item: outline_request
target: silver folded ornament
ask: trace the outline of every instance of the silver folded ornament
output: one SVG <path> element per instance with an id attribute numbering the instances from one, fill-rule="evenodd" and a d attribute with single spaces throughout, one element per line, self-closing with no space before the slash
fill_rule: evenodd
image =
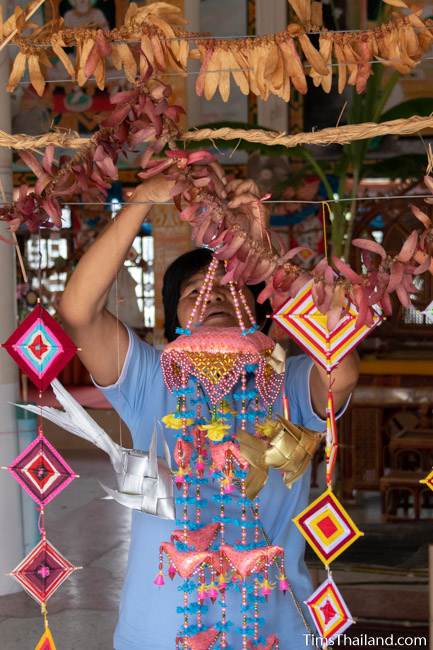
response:
<path id="1" fill-rule="evenodd" d="M 173 489 L 173 481 L 170 452 L 161 427 L 155 425 L 148 452 L 122 447 L 113 441 L 109 436 L 59 382 L 56 378 L 51 384 L 57 399 L 63 407 L 64 411 L 51 407 L 41 407 L 30 404 L 16 404 L 21 408 L 42 416 L 68 431 L 90 442 L 108 454 L 116 476 L 117 490 L 101 485 L 108 496 L 124 506 L 166 519 L 175 519 L 175 507 Z M 162 439 L 164 458 L 157 457 L 158 427 Z"/>

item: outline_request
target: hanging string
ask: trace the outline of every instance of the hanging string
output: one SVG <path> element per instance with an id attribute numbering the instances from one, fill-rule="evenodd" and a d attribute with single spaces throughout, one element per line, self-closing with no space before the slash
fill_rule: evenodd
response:
<path id="1" fill-rule="evenodd" d="M 188 77 L 202 75 L 218 74 L 222 72 L 227 72 L 232 73 L 249 71 L 254 72 L 254 69 L 248 67 L 244 68 L 234 68 L 208 70 L 200 72 L 201 71 L 169 72 L 158 72 L 158 77 Z M 44 84 L 63 84 L 72 83 L 78 88 L 82 87 L 72 78 L 65 78 L 61 79 L 46 79 Z M 114 75 L 105 77 L 105 82 L 108 83 L 115 81 L 127 81 L 126 75 Z M 325 63 L 326 68 L 338 68 L 342 63 Z M 21 86 L 32 86 L 32 81 L 21 81 L 16 85 Z M 433 60 L 433 56 L 428 57 L 422 57 L 418 63 L 418 67 L 424 61 L 429 61 Z M 371 65 L 381 64 L 382 61 L 376 59 L 364 62 Z M 89 77 L 86 81 L 86 85 L 90 83 L 94 84 L 98 83 L 94 77 Z M 306 70 L 310 70 L 313 65 L 305 63 L 303 67 Z"/>
<path id="2" fill-rule="evenodd" d="M 306 618 L 301 604 L 294 592 L 289 582 L 289 592 L 296 608 L 303 622 L 305 628 L 308 634 L 313 635 L 313 631 L 309 623 Z M 272 542 L 265 528 L 261 524 L 261 529 L 267 546 L 272 546 Z M 273 562 L 278 568 L 278 560 L 276 557 Z M 253 508 L 251 505 L 251 509 L 253 512 Z"/>
<path id="3" fill-rule="evenodd" d="M 322 205 L 322 224 L 323 228 L 324 246 L 324 254 L 326 259 L 328 259 L 328 250 L 327 237 L 327 233 L 326 214 L 325 209 L 327 209 L 329 218 L 330 218 L 332 213 L 329 205 L 327 201 L 323 201 L 321 205 Z"/>
<path id="4" fill-rule="evenodd" d="M 45 512 L 43 506 L 41 506 L 38 519 L 38 530 L 42 537 L 42 539 L 46 539 L 45 518 Z"/>
<path id="5" fill-rule="evenodd" d="M 412 201 L 418 199 L 432 198 L 432 193 L 428 194 L 415 194 L 374 196 L 352 197 L 346 197 L 331 199 L 326 199 L 326 203 L 330 204 L 337 203 L 350 202 L 355 201 L 355 202 L 387 200 L 408 200 Z M 324 199 L 308 200 L 294 200 L 296 199 L 282 200 L 267 200 L 262 203 L 265 205 L 279 204 L 322 205 Z M 175 205 L 173 201 L 164 201 L 160 202 L 146 201 L 120 201 L 119 205 L 163 205 Z M 61 205 L 92 206 L 112 206 L 111 202 L 104 201 L 98 202 L 73 202 L 69 201 Z M 10 203 L 5 204 L 10 206 Z"/>
<path id="6" fill-rule="evenodd" d="M 117 363 L 117 389 L 120 398 L 120 381 L 119 383 L 120 375 L 120 323 L 119 319 L 118 296 L 118 270 L 115 276 L 115 306 L 116 328 L 116 341 Z M 122 448 L 123 445 L 123 437 L 122 420 L 119 414 L 118 416 L 119 432 L 119 443 Z M 116 230 L 116 234 L 118 234 L 118 216 L 117 213 L 114 217 L 114 227 Z M 116 236 L 116 248 L 118 243 L 118 236 Z"/>
<path id="7" fill-rule="evenodd" d="M 48 629 L 48 617 L 46 605 L 47 604 L 43 603 L 41 605 L 41 613 L 44 619 L 44 623 L 45 629 Z"/>

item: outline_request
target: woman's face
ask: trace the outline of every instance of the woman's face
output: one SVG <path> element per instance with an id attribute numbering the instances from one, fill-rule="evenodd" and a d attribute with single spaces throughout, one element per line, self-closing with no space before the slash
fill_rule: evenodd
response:
<path id="1" fill-rule="evenodd" d="M 92 4 L 91 0 L 69 0 L 70 5 L 74 8 L 77 13 L 82 14 L 86 14 L 90 9 Z"/>
<path id="2" fill-rule="evenodd" d="M 209 327 L 223 327 L 238 326 L 238 321 L 232 296 L 228 285 L 223 286 L 219 283 L 223 273 L 222 271 L 216 274 L 214 285 L 207 304 L 207 308 L 204 317 L 203 324 Z M 206 269 L 195 274 L 182 285 L 180 297 L 177 312 L 178 320 L 182 328 L 186 327 L 198 295 L 205 279 Z M 248 288 L 244 288 L 244 294 L 248 305 L 255 317 L 255 303 L 254 296 Z M 245 310 L 242 306 L 242 314 L 247 327 L 250 323 L 246 318 Z M 197 322 L 199 317 L 199 309 L 193 322 Z"/>

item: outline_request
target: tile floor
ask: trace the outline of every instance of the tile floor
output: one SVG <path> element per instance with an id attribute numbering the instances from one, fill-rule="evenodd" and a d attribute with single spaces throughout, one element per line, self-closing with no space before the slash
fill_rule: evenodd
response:
<path id="1" fill-rule="evenodd" d="M 130 516 L 130 512 L 114 502 L 101 499 L 103 493 L 97 480 L 113 485 L 111 468 L 105 456 L 69 450 L 64 455 L 81 478 L 75 481 L 46 509 L 46 525 L 49 539 L 70 561 L 85 568 L 73 575 L 49 601 L 50 624 L 58 650 L 112 650 L 112 636 L 116 621 L 118 601 L 126 562 Z M 350 608 L 360 621 L 373 620 L 379 623 L 383 619 L 391 621 L 402 617 L 424 626 L 427 619 L 428 602 L 427 571 L 415 576 L 404 572 L 396 576 L 395 571 L 382 574 L 349 570 L 334 572 L 334 578 L 344 594 Z M 23 591 L 0 598 L 0 650 L 32 650 L 43 630 L 37 604 Z M 377 495 L 364 495 L 362 507 L 357 505 L 352 512 L 357 523 L 380 521 L 380 513 Z M 320 568 L 312 568 L 313 580 L 318 584 L 324 576 Z M 387 607 L 379 609 L 379 605 L 385 602 Z"/>

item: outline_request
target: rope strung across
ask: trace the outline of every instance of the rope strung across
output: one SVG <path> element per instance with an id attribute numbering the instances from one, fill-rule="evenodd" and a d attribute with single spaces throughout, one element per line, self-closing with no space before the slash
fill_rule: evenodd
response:
<path id="1" fill-rule="evenodd" d="M 345 144 L 359 140 L 388 135 L 410 135 L 429 128 L 433 128 L 433 116 L 411 116 L 411 117 L 392 120 L 381 123 L 368 122 L 359 124 L 325 128 L 317 131 L 291 134 L 260 129 L 236 129 L 228 127 L 214 129 L 206 128 L 190 130 L 179 135 L 181 140 L 199 142 L 205 140 L 241 140 L 271 146 L 284 146 L 288 148 L 304 145 L 316 145 Z M 91 138 L 82 137 L 71 131 L 62 132 L 58 131 L 37 136 L 30 136 L 23 134 L 9 134 L 0 130 L 0 147 L 4 147 L 19 150 L 35 150 L 44 148 L 51 145 L 72 149 L 79 149 L 88 144 Z"/>

